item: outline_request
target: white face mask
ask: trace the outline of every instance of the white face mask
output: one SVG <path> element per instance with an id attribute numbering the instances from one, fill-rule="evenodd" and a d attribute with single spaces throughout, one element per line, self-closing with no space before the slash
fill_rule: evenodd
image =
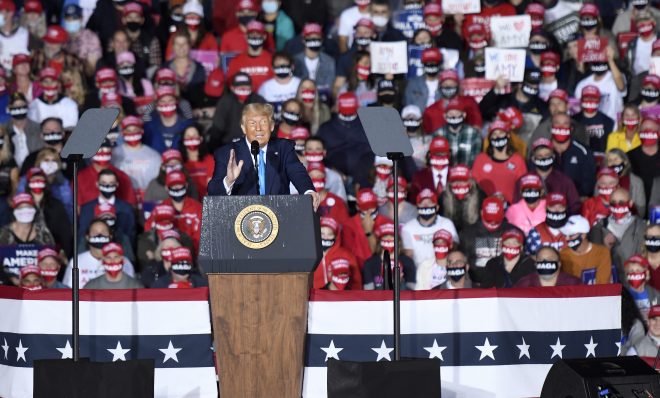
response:
<path id="1" fill-rule="evenodd" d="M 29 224 L 33 221 L 36 213 L 36 209 L 32 207 L 26 207 L 18 209 L 17 209 L 13 211 L 14 216 L 19 223 Z"/>
<path id="2" fill-rule="evenodd" d="M 388 23 L 389 19 L 387 17 L 383 16 L 374 16 L 372 19 L 373 23 L 378 27 L 385 27 Z"/>
<path id="3" fill-rule="evenodd" d="M 45 161 L 41 162 L 40 167 L 44 172 L 47 175 L 51 175 L 57 172 L 59 168 L 57 162 L 53 161 Z"/>

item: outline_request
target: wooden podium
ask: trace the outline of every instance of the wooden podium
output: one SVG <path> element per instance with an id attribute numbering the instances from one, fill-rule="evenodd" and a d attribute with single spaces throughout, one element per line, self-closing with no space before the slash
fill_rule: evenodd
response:
<path id="1" fill-rule="evenodd" d="M 204 201 L 199 261 L 201 267 L 208 273 L 217 364 L 219 374 L 220 394 L 221 398 L 300 397 L 302 389 L 303 363 L 308 301 L 313 272 L 321 257 L 319 221 L 312 208 L 311 197 L 302 195 L 290 196 L 207 196 Z"/>

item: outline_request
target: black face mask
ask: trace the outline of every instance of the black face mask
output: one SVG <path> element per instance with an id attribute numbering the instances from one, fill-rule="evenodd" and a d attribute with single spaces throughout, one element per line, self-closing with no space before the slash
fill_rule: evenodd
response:
<path id="1" fill-rule="evenodd" d="M 115 193 L 117 189 L 117 185 L 111 185 L 99 184 L 99 191 L 103 197 L 107 199 L 112 197 Z"/>
<path id="2" fill-rule="evenodd" d="M 461 266 L 463 267 L 448 267 L 447 270 L 447 275 L 452 281 L 456 282 L 460 281 L 460 279 L 464 277 L 466 273 L 466 266 Z"/>
<path id="3" fill-rule="evenodd" d="M 501 150 L 505 148 L 508 145 L 509 139 L 508 137 L 502 137 L 498 138 L 489 138 L 489 142 L 490 144 L 494 149 Z"/>
<path id="4" fill-rule="evenodd" d="M 0 138 L 0 150 L 3 148 L 4 144 L 4 138 Z"/>
<path id="5" fill-rule="evenodd" d="M 63 132 L 49 132 L 47 133 L 43 133 L 43 138 L 46 143 L 52 146 L 59 144 L 63 142 L 64 134 Z"/>
<path id="6" fill-rule="evenodd" d="M 652 237 L 648 236 L 650 237 L 645 237 L 645 247 L 648 252 L 655 253 L 660 252 L 660 237 Z"/>
<path id="7" fill-rule="evenodd" d="M 587 19 L 580 19 L 580 26 L 586 30 L 590 30 L 596 28 L 598 24 L 598 20 L 593 18 L 589 18 Z"/>
<path id="8" fill-rule="evenodd" d="M 281 65 L 273 68 L 274 73 L 278 78 L 282 78 L 283 79 L 292 76 L 292 70 L 290 65 Z"/>
<path id="9" fill-rule="evenodd" d="M 539 275 L 551 275 L 555 273 L 558 269 L 559 265 L 557 261 L 539 261 L 537 262 L 536 263 L 536 268 Z"/>
<path id="10" fill-rule="evenodd" d="M 603 62 L 600 62 L 596 63 L 591 63 L 589 66 L 591 73 L 598 75 L 603 75 L 608 72 L 609 67 L 607 63 Z"/>
<path id="11" fill-rule="evenodd" d="M 409 133 L 413 133 L 417 131 L 421 125 L 421 121 L 420 120 L 410 119 L 405 119 L 404 118 L 403 123 Z"/>
<path id="12" fill-rule="evenodd" d="M 620 163 L 620 164 L 612 166 L 611 167 L 617 174 L 617 175 L 621 176 L 625 167 L 624 163 Z"/>
<path id="13" fill-rule="evenodd" d="M 262 47 L 264 42 L 264 38 L 260 36 L 248 36 L 247 42 L 251 49 L 256 50 Z"/>
<path id="14" fill-rule="evenodd" d="M 632 5 L 638 10 L 643 10 L 647 7 L 648 3 L 646 4 L 636 4 Z"/>
<path id="15" fill-rule="evenodd" d="M 567 211 L 561 212 L 554 212 L 546 209 L 546 223 L 550 228 L 558 229 L 562 227 L 566 224 L 567 218 Z"/>
<path id="16" fill-rule="evenodd" d="M 190 274 L 192 269 L 192 265 L 186 261 L 183 261 L 178 263 L 172 264 L 171 268 L 173 273 L 184 276 Z"/>
<path id="17" fill-rule="evenodd" d="M 538 190 L 534 189 L 524 189 L 522 192 L 522 196 L 525 201 L 529 204 L 537 202 L 540 198 L 542 193 Z"/>
<path id="18" fill-rule="evenodd" d="M 539 55 L 544 52 L 548 50 L 548 44 L 544 42 L 530 42 L 529 45 L 529 50 L 534 54 Z"/>
<path id="19" fill-rule="evenodd" d="M 642 89 L 640 93 L 640 95 L 644 101 L 649 102 L 653 102 L 657 101 L 660 96 L 660 91 L 655 89 Z"/>
<path id="20" fill-rule="evenodd" d="M 525 83 L 524 82 L 521 89 L 524 94 L 530 97 L 535 97 L 538 95 L 539 91 L 538 87 L 535 87 L 529 84 Z"/>
<path id="21" fill-rule="evenodd" d="M 422 219 L 427 221 L 433 219 L 433 217 L 437 214 L 437 210 L 436 207 L 418 207 L 418 216 Z"/>
<path id="22" fill-rule="evenodd" d="M 181 202 L 185 199 L 186 193 L 186 189 L 184 186 L 183 188 L 176 190 L 172 189 L 168 189 L 168 193 L 171 199 L 176 202 Z"/>
<path id="23" fill-rule="evenodd" d="M 247 26 L 247 24 L 255 19 L 255 17 L 253 16 L 247 16 L 243 15 L 245 16 L 239 16 L 238 19 L 240 25 Z"/>
<path id="24" fill-rule="evenodd" d="M 314 52 L 318 52 L 321 50 L 322 44 L 322 40 L 318 39 L 309 39 L 305 40 L 305 45 L 307 49 Z"/>
<path id="25" fill-rule="evenodd" d="M 441 87 L 440 90 L 444 98 L 449 99 L 455 97 L 458 92 L 458 87 Z"/>
<path id="26" fill-rule="evenodd" d="M 545 158 L 539 159 L 535 158 L 534 161 L 536 168 L 542 171 L 546 171 L 550 170 L 553 166 L 554 162 L 554 157 L 547 157 L 549 158 Z"/>
<path id="27" fill-rule="evenodd" d="M 121 76 L 125 78 L 129 78 L 133 75 L 135 70 L 134 66 L 126 66 L 124 67 L 118 68 L 117 73 Z"/>
<path id="28" fill-rule="evenodd" d="M 382 94 L 378 96 L 378 102 L 381 104 L 393 104 L 395 101 L 396 100 L 396 96 L 393 94 Z"/>
<path id="29" fill-rule="evenodd" d="M 138 22 L 127 22 L 126 25 L 125 25 L 128 30 L 132 32 L 136 32 L 140 30 L 142 26 L 142 24 Z"/>
<path id="30" fill-rule="evenodd" d="M 361 37 L 355 39 L 355 42 L 358 47 L 359 48 L 364 49 L 370 45 L 371 41 L 371 39 L 369 38 Z"/>
<path id="31" fill-rule="evenodd" d="M 336 240 L 337 239 L 322 239 L 321 242 L 321 244 L 323 251 L 326 251 L 330 249 L 334 244 Z"/>
<path id="32" fill-rule="evenodd" d="M 425 63 L 424 66 L 424 73 L 428 76 L 433 77 L 437 76 L 440 70 L 440 66 L 438 64 L 432 63 Z"/>
<path id="33" fill-rule="evenodd" d="M 575 250 L 581 245 L 582 241 L 582 235 L 578 235 L 575 239 L 567 240 L 567 245 L 570 249 Z"/>
<path id="34" fill-rule="evenodd" d="M 11 117 L 17 120 L 22 120 L 26 118 L 28 113 L 28 107 L 26 106 L 24 107 L 9 107 L 8 111 Z"/>
<path id="35" fill-rule="evenodd" d="M 300 114 L 284 111 L 283 110 L 281 117 L 283 121 L 289 125 L 296 125 L 300 122 L 301 116 Z"/>
<path id="36" fill-rule="evenodd" d="M 96 235 L 88 238 L 87 242 L 88 242 L 89 246 L 93 247 L 97 249 L 102 249 L 104 245 L 110 242 L 110 237 L 103 235 Z"/>
<path id="37" fill-rule="evenodd" d="M 485 64 L 475 64 L 474 67 L 475 74 L 480 77 L 485 75 Z"/>

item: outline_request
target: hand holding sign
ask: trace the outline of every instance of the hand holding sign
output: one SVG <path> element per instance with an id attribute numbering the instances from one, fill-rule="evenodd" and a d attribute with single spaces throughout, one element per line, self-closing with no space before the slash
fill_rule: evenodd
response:
<path id="1" fill-rule="evenodd" d="M 496 80 L 502 77 L 506 78 L 512 82 L 522 82 L 524 77 L 526 51 L 521 49 L 503 49 L 488 47 L 485 51 L 485 78 L 489 80 Z"/>

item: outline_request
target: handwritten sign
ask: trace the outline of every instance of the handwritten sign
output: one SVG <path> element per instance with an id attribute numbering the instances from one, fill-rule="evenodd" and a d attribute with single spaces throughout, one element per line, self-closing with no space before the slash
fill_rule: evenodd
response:
<path id="1" fill-rule="evenodd" d="M 460 55 L 459 51 L 455 49 L 445 48 L 439 48 L 443 58 L 443 64 L 442 66 L 444 70 L 451 69 L 456 69 L 459 61 Z"/>
<path id="2" fill-rule="evenodd" d="M 523 15 L 519 16 L 494 16 L 490 18 L 490 30 L 492 34 L 493 45 L 499 48 L 525 48 L 528 46 L 531 29 L 531 17 L 528 15 Z"/>
<path id="3" fill-rule="evenodd" d="M 601 37 L 584 39 L 578 39 L 578 61 L 583 63 L 596 62 L 606 62 L 607 60 L 606 50 L 608 43 L 607 38 Z"/>
<path id="4" fill-rule="evenodd" d="M 660 57 L 653 57 L 651 58 L 649 74 L 656 75 L 660 76 Z"/>
<path id="5" fill-rule="evenodd" d="M 504 49 L 488 47 L 485 51 L 485 78 L 489 80 L 496 80 L 502 75 L 512 82 L 522 82 L 524 77 L 526 51 L 522 49 Z"/>
<path id="6" fill-rule="evenodd" d="M 553 35 L 560 44 L 565 44 L 570 38 L 574 34 L 579 31 L 579 15 L 576 11 L 559 19 L 551 23 L 546 26 L 545 30 L 553 34 Z"/>
<path id="7" fill-rule="evenodd" d="M 467 96 L 473 97 L 478 104 L 482 99 L 493 87 L 496 82 L 482 78 L 467 78 L 462 80 L 460 86 L 462 95 Z"/>
<path id="8" fill-rule="evenodd" d="M 442 9 L 445 14 L 479 14 L 481 11 L 481 7 L 480 0 L 442 0 Z"/>
<path id="9" fill-rule="evenodd" d="M 219 53 L 215 51 L 201 50 L 190 50 L 190 57 L 195 60 L 202 64 L 208 74 L 219 66 L 220 60 Z"/>
<path id="10" fill-rule="evenodd" d="M 379 74 L 404 74 L 408 72 L 407 53 L 407 44 L 404 40 L 397 42 L 372 42 L 370 46 L 371 58 L 371 72 Z"/>

